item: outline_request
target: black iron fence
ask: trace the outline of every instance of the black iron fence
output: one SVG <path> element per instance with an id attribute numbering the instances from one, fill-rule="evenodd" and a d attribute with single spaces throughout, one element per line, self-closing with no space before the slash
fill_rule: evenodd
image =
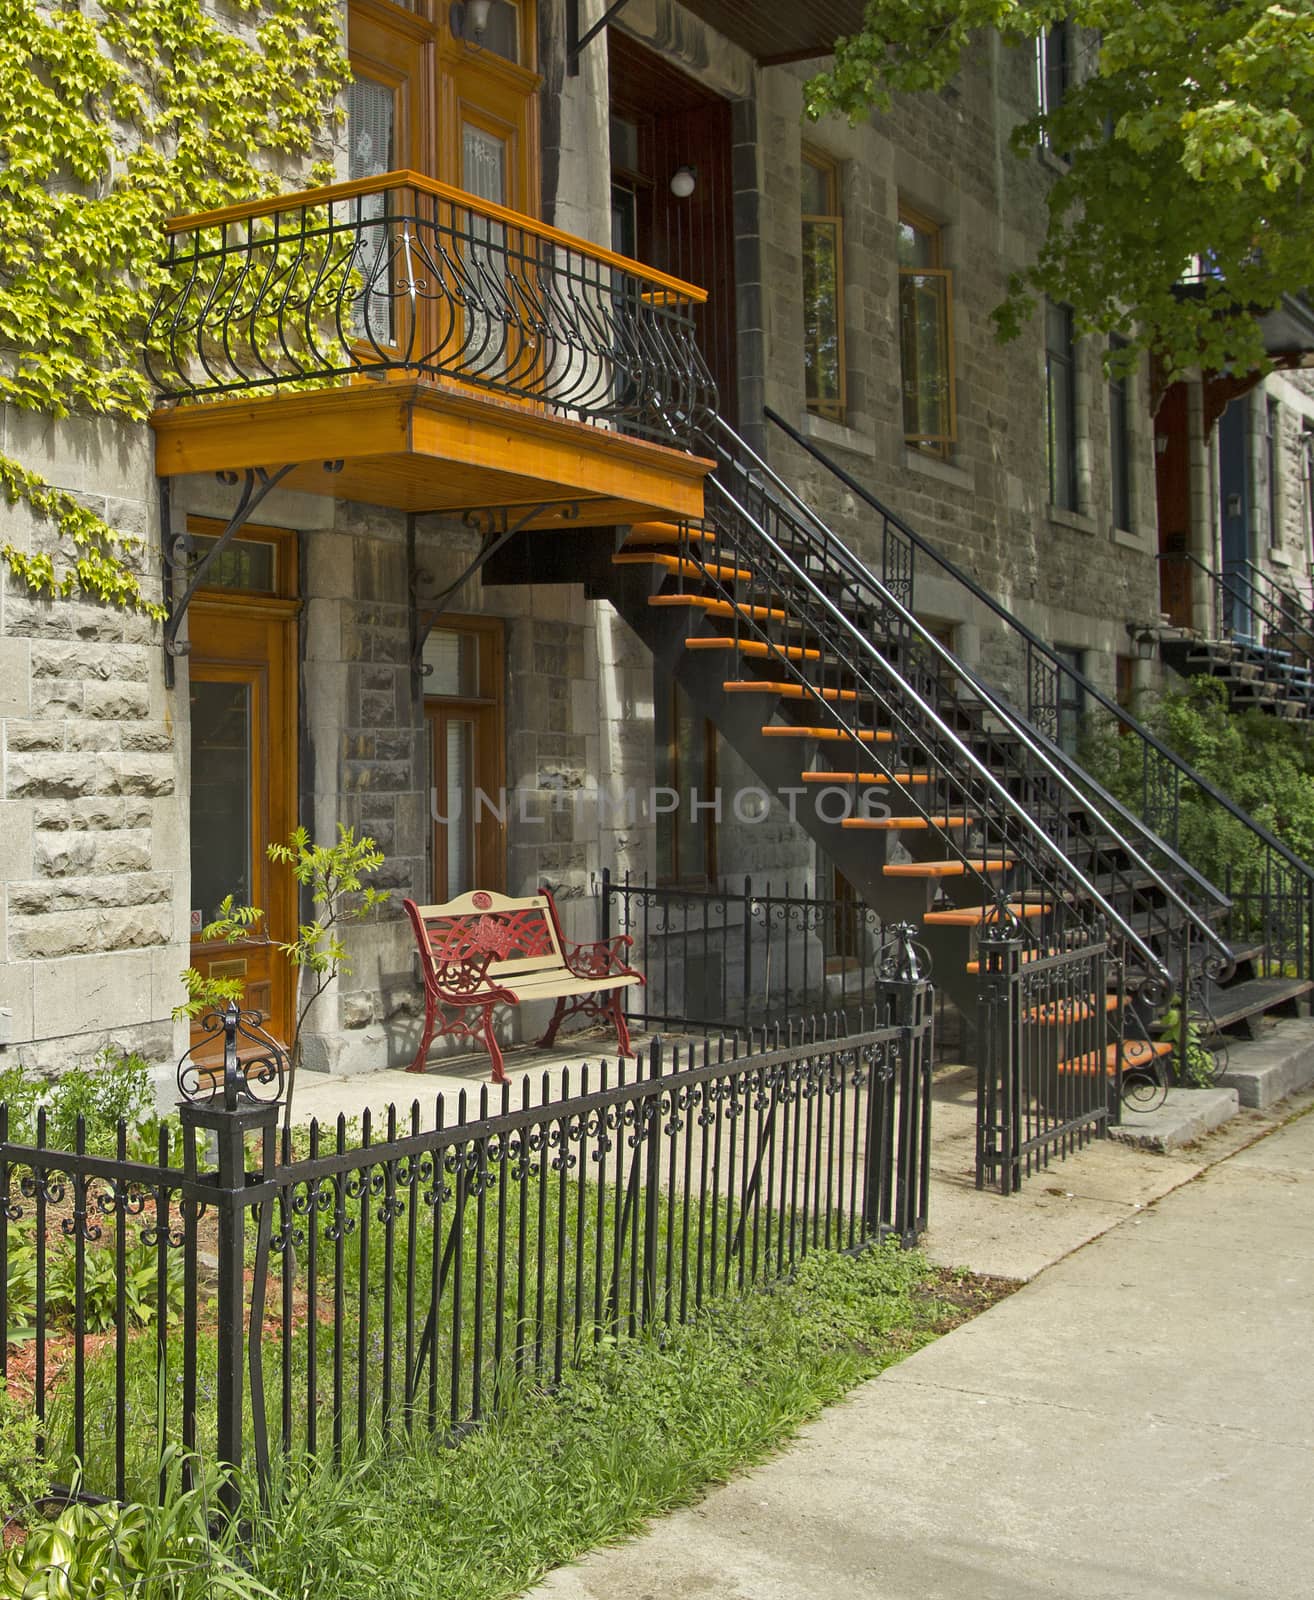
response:
<path id="1" fill-rule="evenodd" d="M 458 189 L 408 173 L 395 173 L 179 219 L 170 224 L 165 282 L 148 323 L 145 360 L 158 392 L 165 399 L 191 399 L 352 377 L 409 374 L 546 406 L 553 414 L 611 426 L 661 441 L 685 444 L 716 405 L 716 390 L 696 339 L 695 309 L 705 292 Z"/>
<path id="2" fill-rule="evenodd" d="M 226 1019 L 230 1068 L 216 1097 L 183 1105 L 182 1159 L 169 1139 L 133 1160 L 130 1129 L 120 1126 L 112 1155 L 92 1153 L 80 1122 L 74 1151 L 49 1148 L 42 1122 L 32 1144 L 14 1144 L 0 1107 L 0 1314 L 7 1319 L 0 1374 L 34 1408 L 52 1480 L 67 1482 L 77 1459 L 83 1492 L 139 1499 L 156 1491 L 162 1449 L 172 1443 L 267 1472 L 272 1451 L 336 1458 L 358 1445 L 423 1430 L 454 1437 L 495 1411 L 519 1379 L 554 1380 L 587 1344 L 685 1320 L 711 1301 L 784 1278 L 816 1248 L 847 1250 L 892 1235 L 910 1244 L 926 1225 L 932 997 L 905 945 L 876 994 L 882 1025 L 829 1037 L 818 1027 L 785 1046 L 724 1041 L 674 1052 L 657 1041 L 639 1066 L 617 1063 L 469 1097 L 364 1122 L 280 1132 L 278 1103 L 254 1103 L 236 1063 L 237 1014 Z"/>
<path id="3" fill-rule="evenodd" d="M 988 931 L 979 944 L 980 977 L 977 1054 L 977 1187 L 996 1183 L 1003 1194 L 1014 1193 L 1028 1176 L 1106 1132 L 1111 1115 L 1117 1117 L 1123 1088 L 1125 998 L 1120 981 L 1110 990 L 1107 945 L 1088 936 L 1070 935 L 1067 949 L 1039 953 L 1026 949 L 1024 941 L 1003 927 Z M 1150 1045 L 1139 1046 L 1138 1069 L 1154 1061 Z"/>
<path id="4" fill-rule="evenodd" d="M 817 885 L 745 879 L 713 888 L 658 884 L 626 874 L 617 879 L 603 869 L 600 904 L 601 938 L 623 933 L 634 940 L 632 959 L 647 978 L 644 988 L 626 991 L 627 1014 L 632 1022 L 647 1027 L 749 1031 L 799 1016 L 845 1016 L 856 1022 L 875 1005 L 878 991 L 876 960 L 884 932 L 878 912 L 857 897 L 822 891 Z"/>

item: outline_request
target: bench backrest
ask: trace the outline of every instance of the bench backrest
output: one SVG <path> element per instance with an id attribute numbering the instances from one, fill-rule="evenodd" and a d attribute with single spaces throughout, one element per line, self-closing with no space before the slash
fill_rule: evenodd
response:
<path id="1" fill-rule="evenodd" d="M 539 971 L 567 970 L 553 897 L 545 891 L 533 897 L 516 898 L 478 889 L 442 905 L 419 906 L 409 900 L 403 902 L 414 927 L 421 954 L 440 978 L 444 966 L 461 966 L 491 950 L 494 954 L 485 971 L 489 981 L 509 980 Z"/>

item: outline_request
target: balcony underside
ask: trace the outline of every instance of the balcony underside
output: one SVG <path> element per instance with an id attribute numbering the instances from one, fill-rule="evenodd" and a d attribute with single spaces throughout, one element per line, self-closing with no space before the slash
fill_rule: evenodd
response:
<path id="1" fill-rule="evenodd" d="M 176 405 L 153 413 L 158 476 L 167 477 L 297 465 L 282 483 L 289 488 L 418 513 L 578 504 L 580 521 L 598 524 L 703 515 L 703 480 L 714 463 L 687 453 L 588 424 L 555 417 L 540 406 L 518 405 L 439 383 L 383 381 L 257 398 Z M 561 517 L 547 509 L 537 521 L 549 526 Z"/>

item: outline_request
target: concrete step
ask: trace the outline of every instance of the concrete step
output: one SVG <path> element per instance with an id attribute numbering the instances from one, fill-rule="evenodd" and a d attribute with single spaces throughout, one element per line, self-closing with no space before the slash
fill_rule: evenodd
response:
<path id="1" fill-rule="evenodd" d="M 1264 1109 L 1290 1094 L 1314 1084 L 1314 1019 L 1280 1019 L 1263 1039 L 1229 1045 L 1228 1069 L 1219 1076 L 1219 1085 L 1236 1089 L 1241 1106 Z"/>
<path id="2" fill-rule="evenodd" d="M 1204 1089 L 1169 1088 L 1164 1104 L 1154 1111 L 1139 1113 L 1123 1110 L 1121 1125 L 1109 1129 L 1109 1138 L 1141 1148 L 1163 1152 L 1175 1150 L 1204 1136 L 1236 1115 L 1240 1104 L 1238 1090 L 1230 1086 Z"/>

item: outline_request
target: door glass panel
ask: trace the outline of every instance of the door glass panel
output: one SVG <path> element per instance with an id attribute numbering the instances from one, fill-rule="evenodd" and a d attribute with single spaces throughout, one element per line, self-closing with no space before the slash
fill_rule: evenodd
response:
<path id="1" fill-rule="evenodd" d="M 467 698 L 479 696 L 478 657 L 478 638 L 474 633 L 434 628 L 430 633 L 424 647 L 423 662 L 426 672 L 424 687 L 426 694 Z"/>
<path id="2" fill-rule="evenodd" d="M 506 281 L 505 232 L 503 225 L 472 210 L 469 217 L 470 241 L 465 252 L 470 294 L 466 314 L 466 365 L 474 376 L 494 376 L 505 370 L 505 331 L 511 320 Z M 463 186 L 470 195 L 499 204 L 507 204 L 507 142 L 472 123 L 463 124 Z"/>
<path id="3" fill-rule="evenodd" d="M 390 238 L 383 220 L 386 201 L 383 195 L 367 195 L 346 203 L 361 226 L 354 267 L 359 279 L 356 291 L 359 299 L 352 316 L 352 336 L 388 346 L 394 342 Z M 394 88 L 357 73 L 347 90 L 349 177 L 352 181 L 377 176 L 392 171 L 395 159 L 397 108 Z"/>
<path id="4" fill-rule="evenodd" d="M 452 718 L 447 721 L 445 732 L 446 776 L 446 896 L 450 899 L 475 889 L 473 863 L 474 819 L 474 725 L 472 719 Z"/>
<path id="5" fill-rule="evenodd" d="M 278 593 L 277 548 L 273 543 L 242 539 L 233 541 L 205 571 L 203 587 L 272 595 Z M 198 562 L 218 543 L 218 538 L 204 535 L 192 535 L 193 554 Z"/>
<path id="6" fill-rule="evenodd" d="M 239 906 L 252 902 L 252 709 L 250 684 L 195 681 L 191 685 L 191 841 L 192 907 L 203 923 L 213 920 L 221 901 L 231 893 Z"/>

